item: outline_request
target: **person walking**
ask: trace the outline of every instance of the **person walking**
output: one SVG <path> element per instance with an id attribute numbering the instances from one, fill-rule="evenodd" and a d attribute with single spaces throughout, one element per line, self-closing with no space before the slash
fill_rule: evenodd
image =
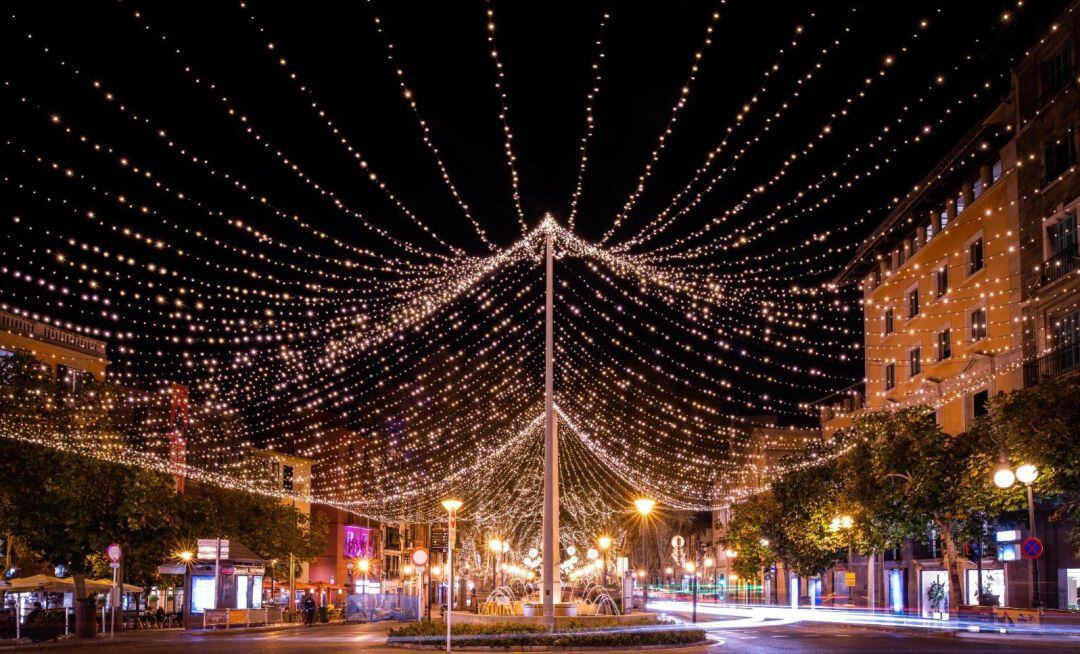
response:
<path id="1" fill-rule="evenodd" d="M 305 624 L 308 626 L 313 626 L 314 622 L 316 607 L 316 603 L 312 594 L 308 592 L 305 597 L 303 604 L 305 619 Z"/>

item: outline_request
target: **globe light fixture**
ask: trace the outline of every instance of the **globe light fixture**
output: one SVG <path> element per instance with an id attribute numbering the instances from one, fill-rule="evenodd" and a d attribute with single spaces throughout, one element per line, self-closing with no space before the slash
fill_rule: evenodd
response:
<path id="1" fill-rule="evenodd" d="M 999 462 L 993 477 L 994 484 L 999 488 L 1006 489 L 1012 486 L 1015 481 L 1015 475 L 1010 467 L 1004 451 L 1001 451 L 999 458 Z"/>
<path id="2" fill-rule="evenodd" d="M 502 551 L 502 542 L 497 538 L 493 538 L 488 541 L 488 546 L 490 551 L 498 553 Z"/>
<path id="3" fill-rule="evenodd" d="M 453 513 L 460 509 L 463 504 L 462 500 L 454 499 L 446 499 L 441 502 L 441 504 L 446 511 Z"/>
<path id="4" fill-rule="evenodd" d="M 1018 480 L 1026 485 L 1028 485 L 1034 482 L 1038 475 L 1038 471 L 1035 465 L 1029 464 L 1020 465 L 1016 470 L 1015 475 Z"/>
<path id="5" fill-rule="evenodd" d="M 371 566 L 370 560 L 366 559 L 360 559 L 357 564 L 358 569 L 362 572 L 366 574 L 370 569 L 370 564 Z"/>
<path id="6" fill-rule="evenodd" d="M 606 550 L 610 548 L 612 544 L 612 538 L 608 536 L 604 535 L 599 537 L 598 542 L 599 548 L 602 550 Z"/>

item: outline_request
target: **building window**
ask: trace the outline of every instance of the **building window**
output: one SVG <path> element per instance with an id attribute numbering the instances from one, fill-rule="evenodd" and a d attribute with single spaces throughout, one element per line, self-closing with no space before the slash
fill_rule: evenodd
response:
<path id="1" fill-rule="evenodd" d="M 947 359 L 951 357 L 951 331 L 949 328 L 937 333 L 937 357 L 939 361 Z"/>
<path id="2" fill-rule="evenodd" d="M 885 368 L 885 380 L 884 378 L 886 392 L 895 388 L 895 364 L 888 364 Z"/>
<path id="3" fill-rule="evenodd" d="M 969 244 L 968 251 L 968 274 L 971 275 L 981 270 L 984 266 L 983 239 L 979 238 Z"/>
<path id="4" fill-rule="evenodd" d="M 973 197 L 976 199 L 980 197 L 984 189 L 982 180 L 980 179 L 974 182 L 972 187 Z"/>
<path id="5" fill-rule="evenodd" d="M 293 490 L 293 465 L 282 465 L 282 487 L 284 490 L 291 491 Z"/>
<path id="6" fill-rule="evenodd" d="M 946 210 L 942 210 L 939 216 L 941 229 L 943 229 L 947 226 L 948 222 L 948 213 Z"/>
<path id="7" fill-rule="evenodd" d="M 1064 253 L 1069 253 L 1076 250 L 1077 242 L 1077 221 L 1075 213 L 1069 213 L 1064 218 L 1048 228 L 1048 239 L 1050 247 L 1051 258 L 1055 258 Z"/>
<path id="8" fill-rule="evenodd" d="M 991 171 L 992 182 L 995 183 L 1000 180 L 1003 174 L 1003 165 L 1001 161 L 998 161 L 993 164 Z"/>
<path id="9" fill-rule="evenodd" d="M 925 238 L 928 243 L 935 234 L 934 221 L 930 221 L 932 222 L 928 223 L 925 229 Z"/>
<path id="10" fill-rule="evenodd" d="M 977 418 L 987 413 L 988 411 L 989 391 L 985 389 L 976 393 L 972 397 L 972 414 L 973 418 Z"/>
<path id="11" fill-rule="evenodd" d="M 886 334 L 891 334 L 894 330 L 894 309 L 891 307 L 885 311 L 884 318 L 884 329 Z"/>
<path id="12" fill-rule="evenodd" d="M 970 318 L 971 326 L 971 338 L 972 342 L 981 340 L 987 336 L 987 316 L 985 308 L 980 308 L 973 311 Z"/>
<path id="13" fill-rule="evenodd" d="M 956 213 L 959 214 L 963 212 L 965 208 L 965 199 L 963 193 L 962 193 L 957 196 L 956 201 Z"/>
<path id="14" fill-rule="evenodd" d="M 908 317 L 913 318 L 919 314 L 919 291 L 917 287 L 910 290 L 907 297 L 908 301 Z"/>
<path id="15" fill-rule="evenodd" d="M 934 273 L 935 285 L 935 295 L 938 299 L 947 293 L 949 288 L 948 269 L 947 263 Z"/>
<path id="16" fill-rule="evenodd" d="M 1042 100 L 1046 100 L 1054 93 L 1067 85 L 1072 77 L 1072 51 L 1071 44 L 1067 44 L 1044 62 L 1041 69 L 1042 83 Z"/>
<path id="17" fill-rule="evenodd" d="M 922 372 L 921 367 L 921 347 L 917 346 L 909 351 L 909 376 L 914 377 L 918 375 Z"/>
<path id="18" fill-rule="evenodd" d="M 1074 129 L 1070 127 L 1052 140 L 1044 143 L 1044 176 L 1043 183 L 1047 184 L 1069 169 L 1076 161 L 1076 150 Z"/>

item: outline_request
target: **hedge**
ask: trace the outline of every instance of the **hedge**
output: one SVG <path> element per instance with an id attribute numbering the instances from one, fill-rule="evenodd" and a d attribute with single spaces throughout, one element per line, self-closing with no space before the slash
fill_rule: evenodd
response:
<path id="1" fill-rule="evenodd" d="M 503 623 L 489 624 L 452 624 L 452 647 L 513 647 L 536 646 L 563 647 L 626 647 L 656 645 L 676 645 L 697 643 L 705 640 L 704 630 L 677 627 L 670 623 L 661 623 L 654 619 L 645 618 L 626 622 L 606 621 L 585 623 L 571 621 L 567 629 L 550 634 L 543 625 Z M 444 642 L 446 630 L 445 621 L 412 622 L 402 628 L 389 630 L 387 644 L 424 644 L 428 641 L 434 648 Z"/>

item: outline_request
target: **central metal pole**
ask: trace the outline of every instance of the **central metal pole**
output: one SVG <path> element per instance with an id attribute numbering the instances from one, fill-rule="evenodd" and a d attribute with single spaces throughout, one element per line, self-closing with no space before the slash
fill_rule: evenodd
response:
<path id="1" fill-rule="evenodd" d="M 546 233 L 545 245 L 546 285 L 545 314 L 545 460 L 543 508 L 542 595 L 544 623 L 553 631 L 555 624 L 554 604 L 561 600 L 561 584 L 558 578 L 559 514 L 559 483 L 557 431 L 554 409 L 553 386 L 553 233 L 550 227 Z"/>

